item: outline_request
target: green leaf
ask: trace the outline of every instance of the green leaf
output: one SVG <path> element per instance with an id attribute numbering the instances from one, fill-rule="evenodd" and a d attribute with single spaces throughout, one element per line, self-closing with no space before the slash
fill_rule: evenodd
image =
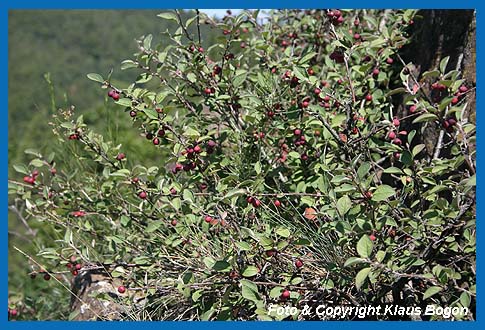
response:
<path id="1" fill-rule="evenodd" d="M 443 290 L 441 287 L 437 286 L 431 286 L 433 287 L 429 287 L 425 292 L 423 296 L 423 300 L 425 300 L 438 293 Z"/>
<path id="2" fill-rule="evenodd" d="M 257 175 L 261 174 L 261 164 L 259 161 L 255 163 L 254 168 L 255 170 Z"/>
<path id="3" fill-rule="evenodd" d="M 148 34 L 145 38 L 143 44 L 144 48 L 147 50 L 149 50 L 151 47 L 151 43 L 153 36 L 150 34 Z"/>
<path id="4" fill-rule="evenodd" d="M 250 277 L 254 276 L 259 273 L 258 267 L 257 269 L 255 266 L 250 265 L 245 268 L 242 274 L 242 276 L 246 277 Z"/>
<path id="5" fill-rule="evenodd" d="M 94 81 L 102 83 L 104 83 L 104 80 L 102 76 L 96 73 L 89 73 L 88 75 L 87 73 L 87 78 Z"/>
<path id="6" fill-rule="evenodd" d="M 357 171 L 357 175 L 360 180 L 361 180 L 369 173 L 370 167 L 371 166 L 369 162 L 363 162 L 359 167 Z"/>
<path id="7" fill-rule="evenodd" d="M 363 269 L 358 272 L 355 278 L 355 284 L 357 289 L 360 289 L 363 283 L 364 283 L 368 276 L 372 268 L 370 267 L 368 267 Z"/>
<path id="8" fill-rule="evenodd" d="M 461 303 L 463 307 L 469 307 L 471 302 L 471 298 L 468 292 L 462 292 L 462 294 L 460 296 L 460 303 Z"/>
<path id="9" fill-rule="evenodd" d="M 188 189 L 184 189 L 183 194 L 183 198 L 185 201 L 189 201 L 193 203 L 195 202 L 194 196 L 192 192 Z"/>
<path id="10" fill-rule="evenodd" d="M 121 70 L 125 70 L 130 68 L 134 68 L 138 67 L 138 64 L 135 62 L 131 60 L 125 60 L 121 63 L 120 68 Z"/>
<path id="11" fill-rule="evenodd" d="M 243 298 L 252 301 L 256 303 L 260 301 L 261 300 L 258 293 L 258 289 L 256 285 L 252 282 L 248 280 L 242 279 L 240 282 L 242 289 L 242 294 Z"/>
<path id="12" fill-rule="evenodd" d="M 447 56 L 441 60 L 440 63 L 440 70 L 443 75 L 446 71 L 446 68 L 450 58 L 451 57 Z"/>
<path id="13" fill-rule="evenodd" d="M 368 236 L 369 235 L 363 235 L 358 242 L 356 248 L 359 255 L 363 258 L 369 258 L 372 252 L 373 248 L 373 243 Z"/>
<path id="14" fill-rule="evenodd" d="M 358 257 L 351 257 L 347 259 L 344 264 L 344 267 L 347 267 L 352 265 L 362 263 L 366 260 Z"/>
<path id="15" fill-rule="evenodd" d="M 386 256 L 386 252 L 381 250 L 376 253 L 376 259 L 380 264 L 383 261 Z"/>
<path id="16" fill-rule="evenodd" d="M 209 257 L 205 257 L 203 260 L 204 264 L 209 268 L 212 268 L 216 262 L 213 258 Z"/>
<path id="17" fill-rule="evenodd" d="M 418 144 L 420 145 L 416 145 L 412 150 L 412 154 L 414 158 L 417 154 L 418 154 L 425 148 L 425 144 Z"/>
<path id="18" fill-rule="evenodd" d="M 439 118 L 434 114 L 429 113 L 425 113 L 421 115 L 414 119 L 412 123 L 414 124 L 416 123 L 427 122 L 432 120 L 436 120 Z"/>
<path id="19" fill-rule="evenodd" d="M 403 173 L 402 170 L 396 167 L 388 167 L 390 168 L 386 168 L 383 172 L 383 173 L 396 174 L 401 174 Z"/>
<path id="20" fill-rule="evenodd" d="M 238 242 L 234 243 L 239 247 L 240 250 L 249 251 L 252 249 L 250 244 L 246 242 L 242 241 L 243 242 Z"/>
<path id="21" fill-rule="evenodd" d="M 126 107 L 130 107 L 132 104 L 132 103 L 131 99 L 127 98 L 122 98 L 115 102 L 115 103 L 122 106 Z"/>
<path id="22" fill-rule="evenodd" d="M 291 233 L 289 229 L 283 227 L 279 227 L 276 231 L 276 234 L 285 238 L 287 238 L 289 237 Z"/>
<path id="23" fill-rule="evenodd" d="M 29 174 L 28 169 L 24 164 L 21 164 L 17 165 L 13 165 L 14 170 L 19 173 L 27 175 Z"/>
<path id="24" fill-rule="evenodd" d="M 395 195 L 395 189 L 387 185 L 381 185 L 374 191 L 372 199 L 374 201 L 381 201 L 385 200 L 390 197 Z"/>
<path id="25" fill-rule="evenodd" d="M 238 74 L 233 78 L 233 86 L 236 88 L 240 86 L 246 81 L 247 77 L 247 72 L 242 72 L 244 73 Z"/>
<path id="26" fill-rule="evenodd" d="M 144 110 L 144 112 L 147 116 L 148 118 L 153 119 L 158 119 L 158 112 L 154 109 L 148 108 Z"/>
<path id="27" fill-rule="evenodd" d="M 173 12 L 164 12 L 157 15 L 157 16 L 163 19 L 172 20 L 176 22 L 178 22 L 178 20 L 176 14 Z"/>
<path id="28" fill-rule="evenodd" d="M 230 191 L 224 196 L 224 199 L 230 199 L 235 196 L 239 196 L 247 194 L 247 190 L 245 189 L 234 189 Z"/>
<path id="29" fill-rule="evenodd" d="M 154 221 L 148 224 L 145 231 L 147 233 L 151 233 L 155 231 L 161 227 L 163 223 L 162 219 L 157 221 Z"/>
<path id="30" fill-rule="evenodd" d="M 216 261 L 212 267 L 213 270 L 222 272 L 226 272 L 231 270 L 231 265 L 226 261 Z"/>
<path id="31" fill-rule="evenodd" d="M 301 58 L 298 62 L 300 65 L 303 64 L 304 64 L 314 57 L 314 56 L 318 54 L 315 52 L 311 52 L 307 54 Z"/>
<path id="32" fill-rule="evenodd" d="M 30 164 L 35 167 L 40 167 L 44 166 L 45 162 L 39 159 L 34 159 L 32 160 L 31 160 Z"/>
<path id="33" fill-rule="evenodd" d="M 337 209 L 340 215 L 344 215 L 349 211 L 352 206 L 352 202 L 348 196 L 349 195 L 343 195 L 337 202 Z"/>

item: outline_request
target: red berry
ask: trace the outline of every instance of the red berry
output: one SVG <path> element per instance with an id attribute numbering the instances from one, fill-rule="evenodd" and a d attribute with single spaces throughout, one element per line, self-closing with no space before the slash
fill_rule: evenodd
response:
<path id="1" fill-rule="evenodd" d="M 390 131 L 392 132 L 389 132 L 388 137 L 391 141 L 392 140 L 397 137 L 396 136 L 396 135 L 394 131 Z"/>
<path id="2" fill-rule="evenodd" d="M 295 266 L 298 268 L 301 268 L 303 266 L 303 262 L 299 259 L 298 258 L 295 262 Z"/>
<path id="3" fill-rule="evenodd" d="M 371 199 L 373 195 L 372 192 L 368 191 L 367 190 L 364 194 L 364 197 L 368 199 Z"/>
<path id="4" fill-rule="evenodd" d="M 357 17 L 354 21 L 354 26 L 359 26 L 360 22 L 358 18 Z"/>
<path id="5" fill-rule="evenodd" d="M 56 168 L 51 168 L 50 172 L 51 172 L 52 175 L 55 175 L 57 172 Z"/>
<path id="6" fill-rule="evenodd" d="M 395 152 L 394 154 L 394 158 L 398 160 L 400 159 L 401 155 L 399 152 Z"/>
<path id="7" fill-rule="evenodd" d="M 126 158 L 124 157 L 126 157 L 124 153 L 119 153 L 116 158 L 118 160 L 122 160 Z"/>
<path id="8" fill-rule="evenodd" d="M 399 138 L 395 138 L 392 142 L 393 144 L 400 145 L 402 144 L 402 142 Z"/>
<path id="9" fill-rule="evenodd" d="M 309 75 L 313 75 L 314 74 L 314 70 L 311 68 L 310 67 L 307 71 L 307 72 Z"/>
<path id="10" fill-rule="evenodd" d="M 288 299 L 290 296 L 290 291 L 286 290 L 284 290 L 281 294 L 281 299 Z"/>
<path id="11" fill-rule="evenodd" d="M 411 105 L 409 109 L 410 113 L 414 113 L 415 112 L 417 108 L 416 105 Z"/>
<path id="12" fill-rule="evenodd" d="M 71 271 L 71 274 L 75 276 L 77 276 L 79 273 L 79 271 L 75 269 Z"/>
<path id="13" fill-rule="evenodd" d="M 118 289 L 117 289 L 120 294 L 122 294 L 126 292 L 126 288 L 123 286 L 119 286 Z"/>
<path id="14" fill-rule="evenodd" d="M 281 206 L 281 202 L 278 200 L 276 200 L 275 199 L 274 204 L 276 207 L 280 207 Z"/>
<path id="15" fill-rule="evenodd" d="M 393 63 L 393 59 L 391 58 L 387 58 L 386 61 L 386 63 L 391 64 Z"/>
<path id="16" fill-rule="evenodd" d="M 160 142 L 159 138 L 154 138 L 152 142 L 153 142 L 154 145 L 159 145 L 160 143 Z"/>
<path id="17" fill-rule="evenodd" d="M 39 172 L 36 168 L 32 173 L 32 175 L 34 178 L 38 176 L 39 174 Z"/>
<path id="18" fill-rule="evenodd" d="M 212 91 L 211 88 L 208 87 L 204 89 L 204 93 L 207 95 L 210 95 Z"/>
<path id="19" fill-rule="evenodd" d="M 132 118 L 136 117 L 137 113 L 136 111 L 132 110 L 133 111 L 129 111 L 131 112 L 129 113 Z"/>
<path id="20" fill-rule="evenodd" d="M 369 239 L 372 241 L 375 241 L 376 240 L 376 236 L 374 234 L 370 234 L 372 235 L 369 235 Z"/>
<path id="21" fill-rule="evenodd" d="M 253 207 L 257 208 L 258 207 L 262 204 L 261 203 L 259 199 L 253 198 L 253 199 L 252 203 Z"/>
<path id="22" fill-rule="evenodd" d="M 11 317 L 16 317 L 18 315 L 18 311 L 15 309 L 11 309 L 10 311 L 9 309 L 9 313 Z"/>
<path id="23" fill-rule="evenodd" d="M 375 77 L 376 76 L 380 73 L 379 68 L 378 70 L 377 68 L 373 70 L 372 73 Z"/>
<path id="24" fill-rule="evenodd" d="M 43 278 L 45 279 L 43 280 L 49 281 L 51 277 L 49 274 L 44 274 Z"/>
<path id="25" fill-rule="evenodd" d="M 147 193 L 145 191 L 141 191 L 138 196 L 140 197 L 138 198 L 145 199 L 147 198 Z"/>
<path id="26" fill-rule="evenodd" d="M 111 97 L 113 97 L 113 95 L 115 92 L 115 90 L 111 89 L 108 91 L 108 96 Z"/>
<path id="27" fill-rule="evenodd" d="M 75 269 L 78 270 L 80 270 L 82 267 L 82 265 L 78 263 L 78 264 L 75 265 Z"/>
<path id="28" fill-rule="evenodd" d="M 450 118 L 449 117 L 448 122 L 450 126 L 454 126 L 457 122 L 454 118 Z"/>
<path id="29" fill-rule="evenodd" d="M 453 99 L 452 97 L 451 103 L 454 105 L 458 103 L 459 101 L 458 97 L 454 97 Z"/>
<path id="30" fill-rule="evenodd" d="M 400 125 L 400 121 L 396 116 L 393 120 L 393 125 L 395 126 L 399 126 Z"/>
<path id="31" fill-rule="evenodd" d="M 72 269 L 72 264 L 70 263 L 68 263 L 67 262 L 66 267 L 70 269 L 71 267 Z"/>
<path id="32" fill-rule="evenodd" d="M 177 224 L 177 220 L 175 219 L 174 219 L 171 221 L 171 225 L 174 226 L 178 225 Z"/>
<path id="33" fill-rule="evenodd" d="M 276 253 L 276 251 L 274 250 L 269 250 L 265 251 L 265 252 L 268 257 L 273 257 Z"/>
<path id="34" fill-rule="evenodd" d="M 355 40 L 359 40 L 361 38 L 360 34 L 356 33 L 355 33 L 353 37 Z"/>
<path id="35" fill-rule="evenodd" d="M 248 196 L 247 198 L 247 202 L 252 204 L 254 200 L 255 199 L 251 196 Z"/>
<path id="36" fill-rule="evenodd" d="M 35 182 L 34 178 L 30 176 L 24 176 L 23 181 L 27 183 L 32 184 Z"/>
<path id="37" fill-rule="evenodd" d="M 209 223 L 214 219 L 210 216 L 209 215 L 205 216 L 204 221 L 205 219 L 205 222 Z"/>
<path id="38" fill-rule="evenodd" d="M 317 88 L 315 88 L 314 91 L 315 94 L 318 95 L 321 93 L 321 89 Z"/>
<path id="39" fill-rule="evenodd" d="M 165 135 L 165 131 L 162 129 L 161 129 L 157 132 L 157 136 L 159 137 L 163 137 Z"/>
<path id="40" fill-rule="evenodd" d="M 112 96 L 112 99 L 116 101 L 120 99 L 120 95 L 116 92 L 114 92 Z"/>
<path id="41" fill-rule="evenodd" d="M 368 102 L 372 101 L 372 95 L 371 94 L 367 94 L 365 98 L 367 102 L 368 100 Z"/>
<path id="42" fill-rule="evenodd" d="M 464 93 L 468 91 L 468 88 L 466 86 L 462 85 L 461 87 L 460 85 L 459 91 L 462 93 Z"/>
<path id="43" fill-rule="evenodd" d="M 309 102 L 305 100 L 305 101 L 302 102 L 302 106 L 303 108 L 307 108 L 309 106 Z"/>
<path id="44" fill-rule="evenodd" d="M 294 135 L 298 136 L 301 135 L 302 131 L 299 129 L 295 129 L 294 131 Z"/>

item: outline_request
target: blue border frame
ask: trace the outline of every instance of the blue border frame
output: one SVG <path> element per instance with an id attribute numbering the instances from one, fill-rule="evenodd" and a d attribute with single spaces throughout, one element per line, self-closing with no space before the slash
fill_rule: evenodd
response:
<path id="1" fill-rule="evenodd" d="M 483 61 L 481 41 L 485 41 L 481 25 L 485 20 L 482 16 L 481 1 L 433 0 L 424 1 L 420 0 L 368 1 L 325 1 L 305 0 L 296 2 L 287 0 L 261 2 L 253 0 L 246 0 L 242 2 L 232 2 L 217 0 L 211 0 L 203 2 L 191 0 L 180 0 L 171 3 L 152 0 L 115 0 L 101 2 L 94 0 L 83 0 L 75 2 L 55 0 L 45 1 L 26 0 L 12 1 L 5 0 L 0 2 L 0 30 L 3 47 L 0 53 L 1 73 L 0 90 L 3 107 L 0 123 L 0 137 L 2 144 L 0 181 L 4 187 L 0 192 L 2 200 L 7 203 L 8 145 L 8 11 L 12 9 L 129 9 L 182 8 L 308 8 L 390 8 L 398 9 L 407 8 L 477 9 L 477 55 L 476 60 L 477 80 L 481 82 L 481 77 Z M 117 328 L 144 328 L 157 329 L 161 327 L 173 329 L 182 329 L 189 326 L 199 328 L 223 329 L 228 326 L 228 322 L 199 322 L 195 323 L 177 322 L 71 322 L 65 321 L 37 322 L 33 323 L 25 321 L 7 322 L 7 312 L 0 319 L 0 329 L 27 329 L 31 327 L 38 329 L 63 329 L 67 327 L 71 329 L 98 328 L 112 329 Z M 365 322 L 309 322 L 291 322 L 292 327 L 301 329 L 339 326 L 343 329 L 367 327 L 375 329 L 384 329 L 390 326 L 397 329 L 403 329 L 411 326 L 406 322 L 381 322 L 377 321 Z M 4 298 L 0 300 L 6 303 L 8 296 L 8 221 L 7 206 L 3 211 L 3 220 L 2 227 L 6 238 L 0 253 L 1 258 L 0 287 Z M 480 310 L 481 300 L 477 298 L 477 322 L 412 322 L 412 328 L 451 328 L 458 327 L 468 329 L 481 328 L 484 324 Z M 289 324 L 285 322 L 231 322 L 230 326 L 236 328 L 246 328 L 251 327 L 255 329 L 268 328 L 281 329 Z M 477 169 L 485 156 L 481 151 L 482 133 L 477 129 Z M 477 215 L 484 209 L 478 201 L 482 199 L 482 177 L 478 174 L 477 189 Z M 477 88 L 477 108 L 481 109 L 484 104 Z M 477 126 L 481 127 L 483 114 L 477 110 Z M 483 291 L 481 283 L 477 284 L 477 297 Z M 481 228 L 480 221 L 477 221 L 477 230 L 480 236 Z M 477 256 L 480 255 L 481 246 L 477 241 Z M 477 259 L 477 273 L 481 269 Z"/>

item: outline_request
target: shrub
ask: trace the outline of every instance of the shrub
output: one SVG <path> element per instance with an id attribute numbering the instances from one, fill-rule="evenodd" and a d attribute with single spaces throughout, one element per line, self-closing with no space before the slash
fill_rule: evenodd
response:
<path id="1" fill-rule="evenodd" d="M 31 151 L 35 158 L 27 165 L 14 166 L 25 179 L 10 181 L 9 192 L 24 200 L 29 219 L 45 226 L 38 256 L 29 258 L 35 273 L 54 275 L 53 285 L 71 286 L 69 275 L 96 269 L 113 278 L 113 296 L 99 294 L 100 299 L 118 300 L 123 306 L 125 319 L 199 319 L 203 320 L 256 319 L 281 319 L 286 317 L 268 312 L 269 305 L 313 306 L 329 302 L 354 306 L 389 304 L 424 308 L 429 304 L 475 309 L 475 127 L 465 115 L 467 93 L 472 89 L 456 70 L 448 70 L 448 58 L 443 58 L 438 69 L 415 76 L 411 65 L 403 60 L 399 51 L 410 41 L 409 24 L 416 11 L 285 10 L 272 12 L 266 24 L 257 23 L 258 12 L 243 12 L 216 22 L 202 14 L 183 22 L 177 12 L 160 14 L 161 19 L 180 22 L 177 32 L 167 34 L 172 42 L 153 46 L 151 34 L 140 38 L 136 55 L 121 63 L 121 68 L 140 71 L 139 79 L 125 87 L 112 85 L 110 75 L 88 74 L 88 78 L 99 83 L 146 142 L 146 147 L 160 150 L 160 166 L 145 168 L 142 159 L 133 159 L 123 149 L 87 127 L 73 109 L 61 109 L 51 121 L 65 162 L 58 163 L 54 154 L 46 156 Z M 200 24 L 208 24 L 221 31 L 217 43 L 206 49 L 201 48 Z M 429 148 L 424 129 L 438 123 L 439 139 Z M 288 318 L 313 319 L 317 316 L 299 314 Z M 382 319 L 409 318 L 405 315 L 385 315 Z"/>

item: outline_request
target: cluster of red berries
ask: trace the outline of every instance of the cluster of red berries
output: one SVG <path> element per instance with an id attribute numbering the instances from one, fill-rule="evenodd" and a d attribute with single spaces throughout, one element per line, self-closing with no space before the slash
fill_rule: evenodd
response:
<path id="1" fill-rule="evenodd" d="M 82 266 L 80 263 L 74 263 L 76 259 L 75 258 L 71 258 L 71 262 L 68 263 L 67 262 L 66 267 L 71 270 L 71 274 L 75 276 L 77 276 L 78 275 L 80 270 L 81 270 Z"/>
<path id="2" fill-rule="evenodd" d="M 202 47 L 196 47 L 196 46 L 192 44 L 192 45 L 189 46 L 188 50 L 193 53 L 194 52 L 197 50 L 200 53 L 204 53 L 204 48 Z"/>
<path id="3" fill-rule="evenodd" d="M 71 213 L 72 216 L 77 217 L 82 217 L 86 215 L 86 212 L 82 211 L 75 211 Z"/>
<path id="4" fill-rule="evenodd" d="M 403 136 L 407 135 L 407 131 L 403 130 L 399 131 L 400 121 L 397 117 L 394 117 L 392 122 L 393 126 L 394 126 L 392 130 L 390 130 L 387 136 L 391 143 L 398 145 L 402 145 L 402 139 L 398 136 Z"/>
<path id="5" fill-rule="evenodd" d="M 454 127 L 457 123 L 456 119 L 452 118 L 447 118 L 449 119 L 445 119 L 442 123 L 442 127 L 448 131 L 446 132 L 450 132 L 449 133 L 453 132 L 453 125 Z"/>
<path id="6" fill-rule="evenodd" d="M 78 140 L 80 136 L 79 135 L 78 133 L 73 133 L 69 135 L 68 139 L 71 140 Z"/>
<path id="7" fill-rule="evenodd" d="M 213 87 L 207 87 L 204 89 L 204 93 L 208 96 L 213 95 L 215 92 L 215 88 Z"/>
<path id="8" fill-rule="evenodd" d="M 451 104 L 454 105 L 458 103 L 463 96 L 468 90 L 468 89 L 465 85 L 461 85 L 463 86 L 460 86 L 458 91 L 456 92 L 455 92 L 454 96 L 451 101 Z"/>
<path id="9" fill-rule="evenodd" d="M 34 184 L 35 184 L 35 181 L 39 174 L 39 171 L 36 169 L 32 171 L 32 173 L 28 176 L 24 176 L 23 180 L 25 183 Z"/>
<path id="10" fill-rule="evenodd" d="M 337 10 L 329 10 L 327 13 L 327 17 L 332 21 L 330 22 L 334 25 L 339 25 L 343 23 L 344 21 L 344 19 L 340 10 L 336 9 Z"/>
<path id="11" fill-rule="evenodd" d="M 256 208 L 260 207 L 261 203 L 262 202 L 258 199 L 252 196 L 248 196 L 246 200 L 247 200 L 248 204 L 250 204 L 255 208 Z"/>
<path id="12" fill-rule="evenodd" d="M 110 89 L 108 92 L 108 96 L 112 98 L 115 102 L 116 101 L 120 99 L 120 93 L 117 91 L 113 89 Z"/>

